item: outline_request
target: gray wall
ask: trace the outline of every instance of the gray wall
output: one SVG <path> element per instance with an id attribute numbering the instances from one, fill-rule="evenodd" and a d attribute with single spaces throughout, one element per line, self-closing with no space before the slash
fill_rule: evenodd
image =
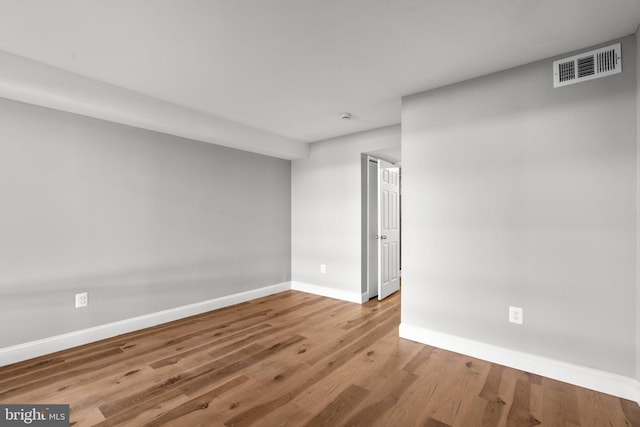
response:
<path id="1" fill-rule="evenodd" d="M 627 376 L 635 376 L 636 304 L 636 194 L 637 172 L 636 147 L 636 49 L 634 36 L 622 40 L 624 73 L 553 90 L 551 59 L 402 99 L 403 202 L 403 270 L 402 323 L 414 326 Z M 508 324 L 508 305 L 524 307 L 524 325 Z"/>
<path id="2" fill-rule="evenodd" d="M 636 145 L 637 165 L 640 165 L 640 27 L 636 34 L 636 138 L 637 142 Z M 636 265 L 637 281 L 636 317 L 636 378 L 640 380 L 640 266 Z M 640 171 L 639 169 L 637 179 L 636 190 L 637 222 L 637 238 L 636 251 L 640 246 Z"/>
<path id="3" fill-rule="evenodd" d="M 400 147 L 400 125 L 365 132 L 359 133 L 310 144 L 310 158 L 292 161 L 292 280 L 323 287 L 361 294 L 361 281 L 361 154 Z M 326 274 L 320 273 L 320 263 L 327 266 Z"/>
<path id="4" fill-rule="evenodd" d="M 7 346 L 283 282 L 290 281 L 290 162 L 15 102 L 0 99 L 0 285 L 1 347 Z M 89 291 L 89 308 L 74 309 L 74 293 Z"/>

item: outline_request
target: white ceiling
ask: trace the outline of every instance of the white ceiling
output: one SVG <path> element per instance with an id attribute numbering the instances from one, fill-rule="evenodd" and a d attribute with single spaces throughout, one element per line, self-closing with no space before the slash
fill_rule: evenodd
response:
<path id="1" fill-rule="evenodd" d="M 310 142 L 400 122 L 400 97 L 575 50 L 634 33 L 640 22 L 640 0 L 631 0 L 203 0 L 0 0 L 0 50 L 198 111 L 301 142 Z M 351 111 L 353 118 L 350 122 L 339 121 L 338 114 Z"/>

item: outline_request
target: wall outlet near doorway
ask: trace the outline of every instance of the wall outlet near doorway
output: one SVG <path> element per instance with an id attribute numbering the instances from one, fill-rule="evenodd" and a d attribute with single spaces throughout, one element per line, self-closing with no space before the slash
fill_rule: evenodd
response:
<path id="1" fill-rule="evenodd" d="M 88 303 L 88 294 L 89 293 L 85 292 L 83 293 L 79 293 L 75 295 L 75 308 L 87 307 Z"/>
<path id="2" fill-rule="evenodd" d="M 519 307 L 510 306 L 509 309 L 509 322 L 516 324 L 523 324 L 523 308 Z"/>
<path id="3" fill-rule="evenodd" d="M 320 271 L 322 274 L 326 274 L 326 265 L 324 264 L 320 264 Z"/>

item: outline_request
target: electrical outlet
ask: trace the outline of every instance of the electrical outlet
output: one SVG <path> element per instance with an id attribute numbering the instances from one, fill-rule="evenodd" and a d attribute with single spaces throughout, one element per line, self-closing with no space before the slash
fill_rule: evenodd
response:
<path id="1" fill-rule="evenodd" d="M 322 274 L 326 274 L 326 265 L 324 264 L 320 264 L 320 271 Z"/>
<path id="2" fill-rule="evenodd" d="M 84 292 L 85 293 L 79 293 L 75 295 L 75 307 L 77 308 L 86 307 L 88 304 L 88 293 Z"/>
<path id="3" fill-rule="evenodd" d="M 519 307 L 510 306 L 509 309 L 509 322 L 517 324 L 523 324 L 523 308 Z"/>

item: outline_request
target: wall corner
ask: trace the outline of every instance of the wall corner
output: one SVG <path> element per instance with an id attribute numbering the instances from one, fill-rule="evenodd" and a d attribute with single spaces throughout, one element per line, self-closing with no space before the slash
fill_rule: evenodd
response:
<path id="1" fill-rule="evenodd" d="M 635 81 L 636 95 L 636 125 L 635 129 L 636 135 L 636 258 L 636 351 L 635 359 L 636 361 L 636 379 L 640 381 L 640 263 L 638 260 L 638 255 L 640 248 L 640 25 L 635 34 L 635 58 L 636 62 L 635 67 L 636 77 Z M 640 402 L 640 384 L 638 391 L 639 404 Z"/>

